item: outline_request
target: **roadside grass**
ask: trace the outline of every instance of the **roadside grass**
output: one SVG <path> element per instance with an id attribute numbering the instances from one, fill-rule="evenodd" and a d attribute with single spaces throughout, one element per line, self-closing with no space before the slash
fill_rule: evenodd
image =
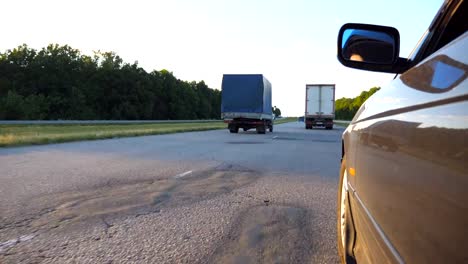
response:
<path id="1" fill-rule="evenodd" d="M 40 125 L 0 125 L 0 147 L 7 147 L 27 145 L 35 145 L 57 143 L 87 140 L 93 140 L 114 138 L 164 134 L 222 129 L 226 128 L 226 124 L 221 121 L 220 122 L 192 123 L 168 123 L 146 124 L 101 124 L 97 125 L 91 124 L 64 124 L 56 125 L 52 124 Z M 297 121 L 296 117 L 289 117 L 278 120 L 274 120 L 274 124 L 280 124 Z"/>
<path id="2" fill-rule="evenodd" d="M 56 143 L 86 140 L 108 139 L 111 138 L 140 136 L 147 135 L 151 135 L 210 130 L 226 128 L 226 124 L 221 121 L 219 122 L 193 123 L 171 123 L 149 124 L 126 124 L 88 125 L 69 124 L 65 125 L 0 125 L 0 147 L 4 147 L 26 145 L 32 145 Z"/>
<path id="3" fill-rule="evenodd" d="M 287 118 L 278 119 L 274 120 L 274 124 L 281 124 L 291 122 L 297 122 L 298 118 L 296 117 L 285 117 Z"/>
<path id="4" fill-rule="evenodd" d="M 347 125 L 349 125 L 351 121 L 334 120 L 334 124 L 340 126 L 345 127 L 345 128 L 349 126 Z"/>

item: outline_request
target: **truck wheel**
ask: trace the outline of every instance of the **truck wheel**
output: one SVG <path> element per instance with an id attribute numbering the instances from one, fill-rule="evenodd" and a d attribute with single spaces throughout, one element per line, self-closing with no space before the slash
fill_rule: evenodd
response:
<path id="1" fill-rule="evenodd" d="M 231 132 L 229 133 L 238 133 L 239 128 L 237 126 L 234 126 L 230 127 L 229 131 Z"/>
<path id="2" fill-rule="evenodd" d="M 266 127 L 264 126 L 260 126 L 256 128 L 257 133 L 260 134 L 265 134 L 266 132 Z"/>
<path id="3" fill-rule="evenodd" d="M 247 131 L 248 129 L 247 128 L 243 128 L 243 131 Z"/>

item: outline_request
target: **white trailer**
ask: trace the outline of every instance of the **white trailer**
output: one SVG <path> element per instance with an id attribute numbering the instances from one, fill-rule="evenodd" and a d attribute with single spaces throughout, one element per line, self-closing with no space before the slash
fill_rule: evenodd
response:
<path id="1" fill-rule="evenodd" d="M 324 127 L 327 129 L 333 129 L 333 121 L 335 117 L 335 84 L 307 84 L 306 87 L 305 115 L 305 129 L 311 129 L 315 126 L 319 126 Z"/>

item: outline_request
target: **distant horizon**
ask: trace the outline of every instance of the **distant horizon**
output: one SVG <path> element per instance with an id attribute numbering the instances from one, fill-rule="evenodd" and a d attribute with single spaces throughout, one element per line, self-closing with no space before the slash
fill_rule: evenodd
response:
<path id="1" fill-rule="evenodd" d="M 92 50 L 93 53 L 103 52 L 104 53 L 111 52 L 118 56 L 122 59 L 122 63 L 131 65 L 135 63 L 147 73 L 151 73 L 152 71 L 156 71 L 160 72 L 163 71 L 167 71 L 171 73 L 176 78 L 182 81 L 191 82 L 193 81 L 198 82 L 203 82 L 206 84 L 206 80 L 185 80 L 178 77 L 172 70 L 163 68 L 159 70 L 157 69 L 148 70 L 142 67 L 137 60 L 133 62 L 126 62 L 124 58 L 121 57 L 116 53 L 112 51 Z M 80 50 L 75 48 L 72 46 L 67 44 L 51 43 L 45 46 L 38 49 L 30 47 L 27 43 L 23 43 L 13 48 L 9 48 L 4 50 L 5 51 L 0 51 L 0 54 L 12 50 L 16 49 L 25 45 L 29 48 L 35 49 L 33 50 L 38 51 L 44 48 L 47 48 L 47 46 L 52 45 L 64 46 L 68 46 L 73 49 L 75 49 L 79 51 L 81 55 L 88 56 L 92 56 L 92 55 L 84 53 Z M 304 86 L 316 84 L 324 85 L 331 85 L 335 83 L 305 83 Z M 209 88 L 214 89 L 221 91 L 221 87 L 211 87 L 207 84 Z M 360 92 L 369 90 L 378 86 L 376 86 L 365 89 Z M 344 97 L 336 98 L 334 99 L 349 98 L 353 98 L 358 95 L 351 97 Z M 264 75 L 261 73 L 248 73 L 254 75 Z M 226 74 L 244 74 L 242 73 L 223 73 Z M 295 115 L 290 117 L 296 117 Z"/>
<path id="2" fill-rule="evenodd" d="M 39 49 L 53 43 L 70 46 L 88 55 L 97 50 L 115 52 L 126 62 L 138 61 L 138 65 L 146 71 L 168 69 L 179 79 L 187 81 L 203 81 L 211 88 L 220 90 L 222 73 L 262 73 L 272 82 L 273 102 L 287 115 L 296 116 L 303 112 L 304 89 L 306 83 L 336 83 L 336 98 L 357 96 L 361 91 L 387 84 L 395 75 L 355 70 L 344 67 L 336 60 L 336 41 L 339 28 L 345 23 L 352 22 L 392 26 L 400 30 L 401 44 L 401 57 L 407 57 L 427 28 L 443 0 L 417 1 L 375 1 L 371 0 L 343 1 L 309 1 L 303 0 L 287 1 L 230 1 L 202 0 L 195 2 L 186 0 L 129 2 L 123 1 L 68 1 L 48 0 L 40 1 L 26 0 L 3 3 L 4 10 L 20 10 L 24 19 L 18 20 L 16 12 L 5 12 L 0 18 L 0 23 L 8 26 L 4 28 L 0 51 L 11 49 L 25 43 L 31 48 Z"/>

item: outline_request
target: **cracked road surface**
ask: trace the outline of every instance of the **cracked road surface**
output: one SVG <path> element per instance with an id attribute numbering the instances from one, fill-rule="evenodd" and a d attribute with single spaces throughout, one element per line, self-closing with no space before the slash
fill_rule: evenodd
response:
<path id="1" fill-rule="evenodd" d="M 262 135 L 251 132 L 232 134 L 225 130 L 69 143 L 39 146 L 0 149 L 0 263 L 339 263 L 335 244 L 335 204 L 340 159 L 342 127 L 331 131 L 319 129 L 305 130 L 302 123 L 288 123 L 275 126 L 275 132 Z"/>

